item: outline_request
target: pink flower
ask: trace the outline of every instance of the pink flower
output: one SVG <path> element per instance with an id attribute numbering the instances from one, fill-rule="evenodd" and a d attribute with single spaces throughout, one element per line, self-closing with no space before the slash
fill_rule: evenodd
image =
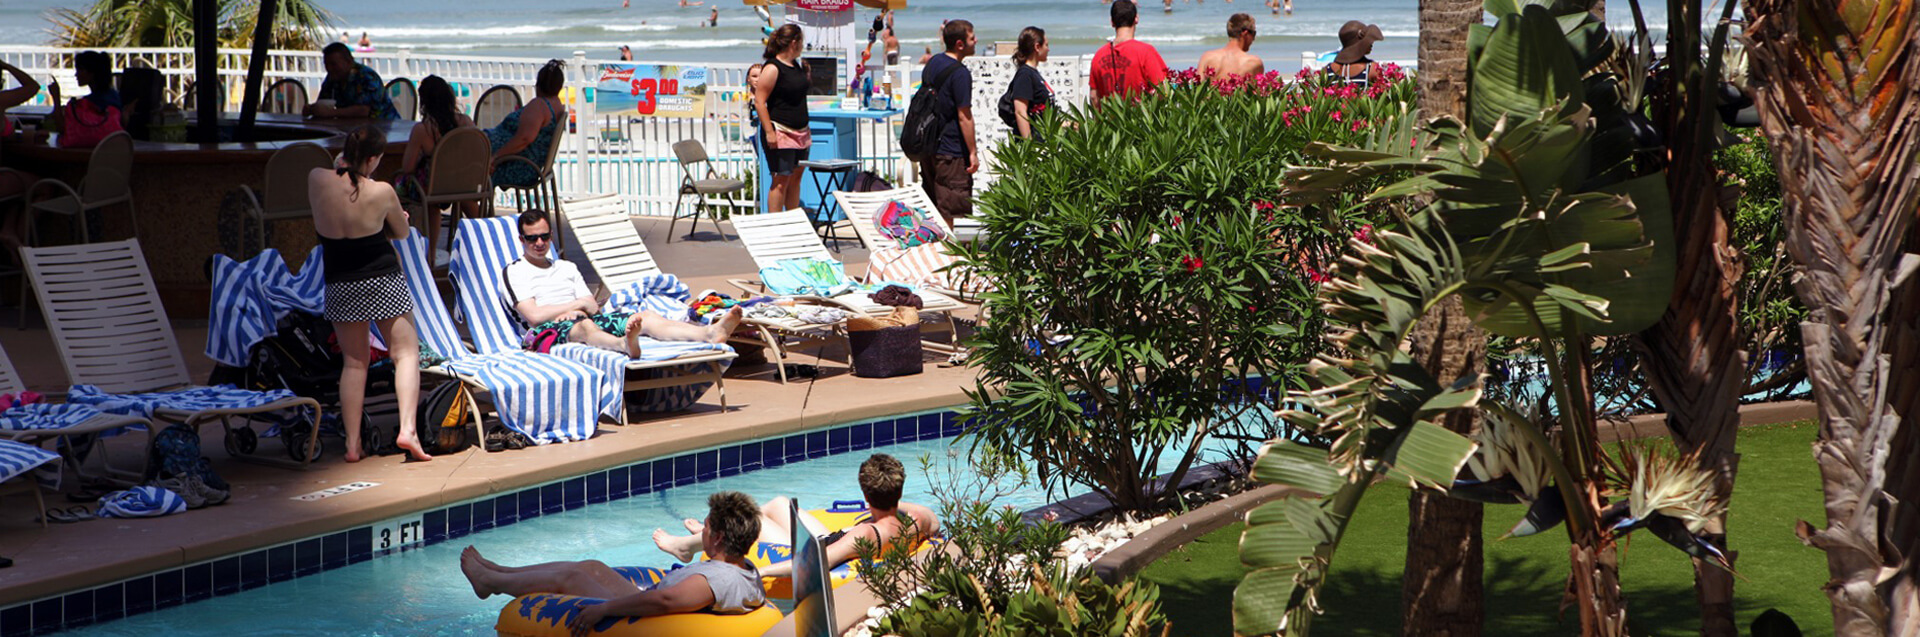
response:
<path id="1" fill-rule="evenodd" d="M 1177 228 L 1180 224 L 1182 220 L 1181 216 L 1176 215 L 1172 219 L 1171 226 Z"/>
<path id="2" fill-rule="evenodd" d="M 1352 236 L 1355 239 L 1361 241 L 1370 245 L 1374 244 L 1372 237 L 1373 227 L 1371 224 L 1367 224 L 1355 230 Z"/>
<path id="3" fill-rule="evenodd" d="M 1351 123 L 1350 130 L 1353 132 L 1359 132 L 1365 125 L 1365 121 L 1357 119 Z"/>
<path id="4" fill-rule="evenodd" d="M 1340 111 L 1336 110 L 1330 116 L 1332 120 L 1337 122 L 1342 120 L 1344 114 Z"/>
<path id="5" fill-rule="evenodd" d="M 1253 203 L 1254 209 L 1261 211 L 1269 211 L 1275 209 L 1275 204 L 1266 200 L 1258 200 Z"/>

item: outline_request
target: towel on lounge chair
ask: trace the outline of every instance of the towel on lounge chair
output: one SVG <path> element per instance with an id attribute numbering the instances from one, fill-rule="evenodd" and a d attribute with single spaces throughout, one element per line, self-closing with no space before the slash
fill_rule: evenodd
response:
<path id="1" fill-rule="evenodd" d="M 154 486 L 140 486 L 108 494 L 102 498 L 99 513 L 100 517 L 125 518 L 157 517 L 187 511 L 187 503 L 180 495 L 166 489 Z"/>
<path id="2" fill-rule="evenodd" d="M 836 297 L 862 287 L 845 273 L 844 266 L 840 262 L 810 257 L 779 260 L 773 267 L 763 268 L 759 274 L 769 293 L 780 295 L 808 295 L 824 297 Z"/>
<path id="3" fill-rule="evenodd" d="M 103 412 L 152 418 L 157 410 L 198 411 L 221 409 L 245 409 L 258 407 L 297 397 L 292 391 L 282 389 L 262 391 L 238 389 L 228 385 L 200 386 L 164 392 L 113 394 L 107 393 L 92 385 L 73 385 L 68 396 L 69 403 L 91 406 Z"/>
<path id="4" fill-rule="evenodd" d="M 689 321 L 691 314 L 689 305 L 690 289 L 675 276 L 670 274 L 656 274 L 646 276 L 623 287 L 613 290 L 603 307 L 604 311 L 631 313 L 643 310 L 655 312 L 675 321 Z"/>
<path id="5" fill-rule="evenodd" d="M 57 461 L 60 455 L 36 446 L 9 440 L 0 440 L 0 482 L 4 482 L 18 476 L 26 473 L 44 464 Z"/>
<path id="6" fill-rule="evenodd" d="M 212 360 L 235 367 L 246 366 L 251 347 L 278 331 L 278 322 L 290 312 L 297 311 L 318 315 L 324 311 L 324 287 L 321 248 L 314 248 L 297 275 L 289 271 L 282 256 L 277 250 L 267 249 L 247 261 L 235 261 L 223 255 L 212 257 L 213 283 L 205 354 Z"/>
<path id="7" fill-rule="evenodd" d="M 70 403 L 35 403 L 13 407 L 0 413 L 0 430 L 17 431 L 50 430 L 77 426 L 103 414 L 101 411 L 89 406 Z"/>

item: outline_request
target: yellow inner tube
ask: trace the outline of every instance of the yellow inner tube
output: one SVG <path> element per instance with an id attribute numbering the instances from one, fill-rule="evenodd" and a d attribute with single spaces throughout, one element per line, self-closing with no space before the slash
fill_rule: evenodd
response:
<path id="1" fill-rule="evenodd" d="M 745 614 L 723 615 L 703 612 L 644 617 L 609 617 L 602 620 L 590 634 L 617 637 L 676 635 L 696 635 L 700 637 L 742 637 L 763 635 L 784 617 L 771 603 Z M 594 598 L 542 593 L 517 597 L 501 611 L 495 629 L 502 637 L 560 637 L 569 635 L 569 623 L 583 607 L 605 601 Z"/>
<path id="2" fill-rule="evenodd" d="M 830 532 L 839 531 L 869 520 L 870 516 L 864 506 L 854 507 L 852 502 L 837 502 L 836 508 L 807 511 Z M 783 543 L 758 542 L 745 558 L 758 569 L 764 569 L 772 565 L 789 561 L 792 557 L 792 546 Z M 658 583 L 670 569 L 650 567 L 616 567 L 616 571 L 642 588 L 648 588 Z M 791 599 L 793 595 L 791 577 L 763 577 L 762 581 L 767 597 L 774 599 Z M 831 569 L 829 576 L 833 587 L 837 588 L 855 579 L 858 575 L 860 560 L 854 560 Z M 927 550 L 933 542 L 921 542 L 914 547 L 915 556 Z M 706 560 L 705 553 L 696 555 L 696 560 Z"/>

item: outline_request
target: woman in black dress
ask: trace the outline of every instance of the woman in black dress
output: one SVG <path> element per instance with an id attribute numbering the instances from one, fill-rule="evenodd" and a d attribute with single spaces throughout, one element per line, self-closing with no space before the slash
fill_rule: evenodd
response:
<path id="1" fill-rule="evenodd" d="M 804 46 L 799 25 L 787 24 L 777 29 L 769 36 L 764 53 L 766 61 L 753 85 L 753 104 L 760 117 L 760 141 L 765 151 L 770 178 L 766 208 L 770 213 L 800 208 L 800 181 L 805 169 L 798 164 L 808 159 L 811 141 L 806 100 L 811 83 L 808 70 L 798 61 Z"/>

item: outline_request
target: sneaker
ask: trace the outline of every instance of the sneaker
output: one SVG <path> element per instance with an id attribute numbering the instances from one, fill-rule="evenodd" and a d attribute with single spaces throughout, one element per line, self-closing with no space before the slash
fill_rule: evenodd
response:
<path id="1" fill-rule="evenodd" d="M 189 475 L 189 488 L 195 488 L 208 506 L 223 504 L 230 499 L 230 493 L 228 489 L 215 486 L 198 475 Z"/>
<path id="2" fill-rule="evenodd" d="M 197 509 L 206 506 L 206 501 L 199 491 L 189 486 L 190 481 L 197 482 L 191 474 L 183 474 L 178 476 L 152 481 L 152 485 L 172 492 L 180 496 L 187 505 L 187 509 Z"/>

